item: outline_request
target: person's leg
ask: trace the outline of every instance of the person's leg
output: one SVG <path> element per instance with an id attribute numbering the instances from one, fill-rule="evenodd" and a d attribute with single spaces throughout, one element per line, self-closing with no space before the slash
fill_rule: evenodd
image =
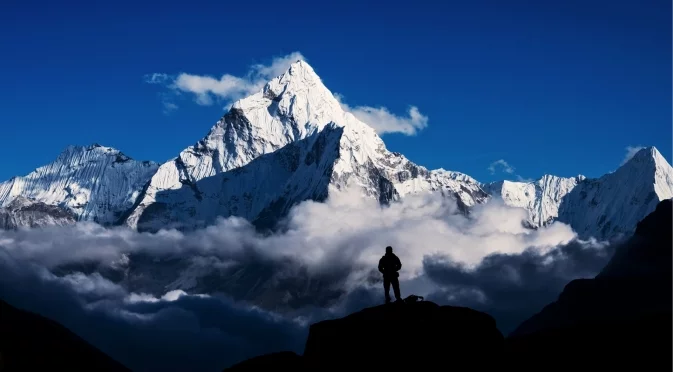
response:
<path id="1" fill-rule="evenodd" d="M 390 279 L 385 277 L 384 276 L 383 281 L 385 295 L 385 299 L 386 303 L 389 303 L 390 301 L 390 296 L 389 292 L 390 288 Z"/>
<path id="2" fill-rule="evenodd" d="M 402 300 L 401 297 L 400 291 L 399 282 L 398 278 L 391 278 L 391 281 L 393 286 L 394 294 L 397 300 Z"/>

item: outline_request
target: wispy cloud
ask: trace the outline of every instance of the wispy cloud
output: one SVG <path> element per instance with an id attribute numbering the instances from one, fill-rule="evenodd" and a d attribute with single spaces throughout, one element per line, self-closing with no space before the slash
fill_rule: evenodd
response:
<path id="1" fill-rule="evenodd" d="M 138 233 L 124 228 L 105 228 L 89 222 L 71 226 L 0 232 L 0 297 L 15 305 L 52 317 L 134 370 L 164 370 L 169 369 L 218 370 L 254 354 L 284 350 L 302 351 L 308 323 L 380 304 L 384 297 L 376 265 L 386 245 L 391 245 L 404 264 L 400 277 L 403 296 L 416 293 L 441 304 L 461 304 L 489 311 L 500 324 L 516 325 L 558 294 L 567 280 L 592 276 L 606 263 L 612 248 L 597 243 L 578 241 L 569 226 L 558 222 L 532 232 L 519 223 L 528 216 L 525 210 L 506 206 L 497 200 L 475 207 L 469 219 L 459 213 L 455 202 L 439 195 L 413 195 L 382 209 L 376 200 L 363 200 L 358 192 L 334 192 L 325 203 L 305 202 L 293 208 L 287 220 L 287 231 L 261 236 L 250 224 L 238 218 L 223 219 L 210 228 L 184 233 L 169 229 L 154 233 Z M 250 304 L 267 304 L 283 314 L 252 308 Z"/>
<path id="2" fill-rule="evenodd" d="M 185 93 L 191 94 L 198 105 L 209 106 L 217 102 L 227 106 L 236 100 L 259 91 L 268 80 L 285 72 L 294 61 L 307 59 L 299 52 L 294 52 L 287 55 L 273 58 L 269 64 L 253 64 L 245 76 L 236 76 L 229 74 L 224 74 L 218 77 L 207 75 L 198 75 L 183 72 L 177 75 L 171 75 L 163 73 L 154 73 L 143 76 L 146 83 L 163 85 L 175 94 Z M 178 107 L 173 102 L 165 101 L 163 106 L 170 111 Z"/>
<path id="3" fill-rule="evenodd" d="M 407 135 L 414 135 L 419 131 L 427 127 L 428 123 L 428 117 L 422 114 L 416 106 L 410 106 L 407 112 L 409 116 L 399 116 L 392 113 L 385 107 L 378 107 L 360 106 L 352 107 L 345 103 L 343 95 L 339 94 L 335 94 L 335 96 L 344 110 L 352 113 L 356 118 L 374 128 L 379 135 L 390 133 L 401 133 Z"/>
<path id="4" fill-rule="evenodd" d="M 491 174 L 495 174 L 498 169 L 499 169 L 503 172 L 510 174 L 514 173 L 514 167 L 513 167 L 507 162 L 503 159 L 499 159 L 491 163 L 488 168 Z"/>
<path id="5" fill-rule="evenodd" d="M 518 174 L 515 174 L 515 168 L 502 158 L 491 163 L 488 168 L 487 168 L 492 175 L 496 174 L 498 172 L 502 172 L 508 174 L 513 175 L 517 181 L 522 182 L 532 182 L 533 180 L 529 178 L 525 178 Z"/>
<path id="6" fill-rule="evenodd" d="M 298 60 L 307 60 L 300 52 L 294 52 L 287 55 L 273 58 L 268 64 L 259 63 L 251 65 L 247 73 L 242 76 L 227 74 L 216 76 L 192 74 L 183 72 L 176 75 L 171 75 L 163 73 L 152 73 L 144 76 L 144 81 L 149 84 L 159 85 L 169 89 L 162 94 L 162 103 L 164 107 L 164 113 L 168 114 L 179 107 L 173 100 L 179 95 L 184 94 L 191 96 L 196 104 L 204 106 L 210 106 L 214 104 L 221 104 L 225 110 L 229 109 L 234 101 L 245 97 L 260 91 L 268 81 L 288 70 L 291 64 Z M 413 135 L 428 126 L 428 117 L 420 112 L 416 106 L 408 106 L 407 115 L 396 115 L 385 107 L 356 106 L 352 107 L 348 105 L 340 94 L 333 94 L 345 111 L 349 111 L 360 120 L 374 128 L 379 135 L 390 133 L 401 133 L 407 135 Z"/>
<path id="7" fill-rule="evenodd" d="M 626 152 L 625 156 L 620 165 L 623 165 L 631 159 L 637 152 L 641 150 L 646 147 L 642 146 L 638 145 L 639 146 L 628 146 L 625 148 Z"/>

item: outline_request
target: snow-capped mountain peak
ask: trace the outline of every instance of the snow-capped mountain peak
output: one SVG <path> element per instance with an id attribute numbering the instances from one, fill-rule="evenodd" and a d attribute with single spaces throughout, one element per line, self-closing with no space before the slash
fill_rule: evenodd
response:
<path id="1" fill-rule="evenodd" d="M 389 152 L 374 129 L 343 109 L 341 105 L 306 61 L 296 61 L 282 74 L 272 79 L 257 92 L 234 103 L 231 108 L 201 141 L 181 152 L 177 158 L 162 165 L 152 179 L 143 196 L 127 220 L 128 226 L 137 227 L 142 216 L 151 214 L 164 223 L 177 222 L 189 214 L 208 221 L 218 214 L 211 209 L 219 209 L 222 216 L 234 214 L 255 220 L 265 207 L 255 204 L 264 199 L 268 203 L 278 203 L 282 199 L 284 207 L 274 209 L 287 211 L 288 206 L 309 198 L 324 198 L 328 192 L 354 186 L 362 187 L 363 194 L 386 202 L 414 192 L 435 191 L 457 197 L 465 207 L 485 200 L 486 196 L 477 183 L 466 175 L 445 171 L 429 171 L 412 163 L 400 154 Z M 231 179 L 249 171 L 263 169 L 267 172 L 272 163 L 278 168 L 279 183 L 265 187 L 263 196 L 256 197 L 248 191 L 256 187 L 242 183 L 254 181 L 255 177 L 249 175 L 239 181 L 241 190 L 231 190 Z M 227 190 L 214 190 L 211 181 L 200 182 L 215 175 L 227 181 Z M 189 207 L 190 213 L 172 212 L 170 217 L 160 210 Z M 255 199 L 255 203 L 242 206 L 238 204 L 241 198 Z M 321 170 L 318 175 L 310 172 L 312 166 Z M 207 203 L 209 207 L 195 207 L 200 203 Z M 265 155 L 283 157 L 282 161 Z M 186 187 L 190 190 L 186 193 L 179 192 Z M 152 205 L 153 211 L 145 213 Z M 220 200 L 226 195 L 228 201 Z"/>
<path id="2" fill-rule="evenodd" d="M 158 167 L 157 163 L 146 161 L 136 161 L 114 148 L 94 144 L 87 146 L 67 146 L 52 163 L 38 168 L 24 177 L 15 177 L 0 184 L 0 206 L 8 206 L 15 198 L 19 196 L 50 205 L 60 206 L 68 209 L 79 219 L 96 221 L 105 224 L 115 223 L 127 209 L 128 210 L 141 192 L 143 187 Z"/>
<path id="3" fill-rule="evenodd" d="M 629 160 L 616 170 L 597 179 L 588 179 L 581 183 L 566 196 L 559 208 L 559 215 L 558 220 L 570 224 L 582 238 L 592 236 L 600 239 L 631 234 L 634 230 L 638 221 L 653 211 L 661 200 L 673 198 L 673 168 L 655 147 L 648 147 L 640 150 Z"/>
<path id="4" fill-rule="evenodd" d="M 323 200 L 331 193 L 354 186 L 360 187 L 363 195 L 387 203 L 415 193 L 435 192 L 455 199 L 461 209 L 486 202 L 490 195 L 504 200 L 505 204 L 526 209 L 529 214 L 528 225 L 538 228 L 556 220 L 570 224 L 582 236 L 593 235 L 599 237 L 630 231 L 633 223 L 649 213 L 658 200 L 673 197 L 673 172 L 669 164 L 654 147 L 645 148 L 614 172 L 593 180 L 580 175 L 573 177 L 559 177 L 547 174 L 533 182 L 504 181 L 482 184 L 466 174 L 441 169 L 431 170 L 413 163 L 401 154 L 389 151 L 374 129 L 345 110 L 308 63 L 301 60 L 291 64 L 286 71 L 260 86 L 257 92 L 236 102 L 203 138 L 160 166 L 151 162 L 137 162 L 115 149 L 96 144 L 89 146 L 69 146 L 51 163 L 23 177 L 17 177 L 0 184 L 0 203 L 10 227 L 29 221 L 54 221 L 61 216 L 60 212 L 36 203 L 55 206 L 72 214 L 76 219 L 95 221 L 106 225 L 121 223 L 136 228 L 142 223 L 153 229 L 174 226 L 193 227 L 214 222 L 215 218 L 235 215 L 253 221 L 275 221 L 294 205 L 305 200 Z M 6 207 L 20 195 L 29 199 L 19 200 L 11 207 Z"/>

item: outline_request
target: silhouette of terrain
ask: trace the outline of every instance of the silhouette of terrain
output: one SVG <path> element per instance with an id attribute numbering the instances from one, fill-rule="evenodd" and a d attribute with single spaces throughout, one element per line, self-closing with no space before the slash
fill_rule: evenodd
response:
<path id="1" fill-rule="evenodd" d="M 0 300 L 0 371 L 4 372 L 15 371 L 43 371 L 47 370 L 62 371 L 131 371 L 113 359 L 58 323 L 37 314 L 18 309 Z"/>
<path id="2" fill-rule="evenodd" d="M 403 366 L 414 369 L 446 365 L 450 363 L 451 367 L 466 367 L 490 368 L 499 366 L 504 337 L 496 327 L 495 321 L 490 315 L 464 307 L 442 306 L 426 301 L 412 303 L 395 303 L 368 308 L 339 319 L 326 320 L 311 325 L 303 356 L 290 356 L 291 353 L 277 353 L 251 359 L 233 366 L 226 371 L 244 371 L 271 365 L 279 369 L 316 371 L 358 367 L 373 368 L 380 370 L 397 370 Z"/>
<path id="3" fill-rule="evenodd" d="M 567 285 L 557 300 L 524 322 L 510 334 L 508 341 L 508 355 L 531 369 L 545 360 L 555 359 L 557 368 L 576 368 L 578 364 L 602 369 L 628 366 L 642 370 L 671 370 L 671 364 L 673 316 L 672 307 L 673 291 L 671 266 L 673 257 L 673 212 L 671 199 L 659 202 L 656 209 L 639 223 L 633 236 L 616 250 L 615 254 L 602 271 L 593 279 L 574 280 Z"/>
<path id="4" fill-rule="evenodd" d="M 468 308 L 441 306 L 428 302 L 389 304 L 366 309 L 343 318 L 319 322 L 311 326 L 303 356 L 288 352 L 264 355 L 232 366 L 225 371 L 263 370 L 267 368 L 312 371 L 363 367 L 374 367 L 381 370 L 420 370 L 441 368 L 463 370 L 484 370 L 488 368 L 513 368 L 519 371 L 562 370 L 589 371 L 630 368 L 646 371 L 670 371 L 672 366 L 672 288 L 673 212 L 671 199 L 660 202 L 655 210 L 638 224 L 635 234 L 615 250 L 614 256 L 596 278 L 576 280 L 569 283 L 556 301 L 548 305 L 539 313 L 525 321 L 505 340 L 497 329 L 494 319 L 488 315 Z"/>
<path id="5" fill-rule="evenodd" d="M 431 302 L 395 303 L 368 308 L 342 318 L 322 321 L 311 325 L 303 355 L 287 352 L 268 354 L 249 359 L 226 369 L 232 371 L 269 370 L 317 371 L 360 367 L 393 370 L 407 369 L 422 370 L 440 368 L 463 370 L 472 369 L 480 370 L 512 367 L 519 371 L 560 370 L 593 370 L 630 369 L 646 371 L 672 370 L 672 321 L 673 201 L 666 200 L 659 203 L 656 209 L 639 223 L 633 236 L 617 248 L 611 260 L 595 278 L 576 280 L 569 283 L 555 301 L 521 324 L 508 338 L 504 338 L 491 315 L 464 307 L 440 306 Z M 91 371 L 124 371 L 128 369 L 59 324 L 39 315 L 21 310 L 0 301 L 0 371 L 48 370 Z"/>

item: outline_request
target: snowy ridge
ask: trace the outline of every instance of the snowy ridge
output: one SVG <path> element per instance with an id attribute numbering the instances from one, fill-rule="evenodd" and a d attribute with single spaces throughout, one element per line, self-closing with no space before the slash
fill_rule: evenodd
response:
<path id="1" fill-rule="evenodd" d="M 17 177 L 0 184 L 0 206 L 6 226 L 70 223 L 62 212 L 71 213 L 75 220 L 95 221 L 104 225 L 124 224 L 132 228 L 154 230 L 167 227 L 194 228 L 210 224 L 218 217 L 238 216 L 268 227 L 284 216 L 292 206 L 305 200 L 323 201 L 329 194 L 353 186 L 359 187 L 364 195 L 386 204 L 416 193 L 435 192 L 456 200 L 463 211 L 474 205 L 487 202 L 491 197 L 502 199 L 507 205 L 526 209 L 529 214 L 528 225 L 536 229 L 555 221 L 566 222 L 583 237 L 605 238 L 632 231 L 636 222 L 651 212 L 659 200 L 673 197 L 673 169 L 655 148 L 644 149 L 616 171 L 593 181 L 580 176 L 566 178 L 549 175 L 530 183 L 505 181 L 483 184 L 465 174 L 442 169 L 430 170 L 411 162 L 401 154 L 389 151 L 374 129 L 344 109 L 311 67 L 305 61 L 296 61 L 286 72 L 267 83 L 259 92 L 235 102 L 232 107 L 210 130 L 205 137 L 162 165 L 132 160 L 117 150 L 97 145 L 85 147 L 71 145 L 53 162 L 37 169 L 24 177 Z"/>
<path id="2" fill-rule="evenodd" d="M 315 197 L 324 198 L 329 189 L 323 180 L 316 181 L 324 190 L 288 192 L 279 190 L 313 182 L 314 174 L 300 173 L 291 176 L 273 174 L 274 169 L 257 164 L 252 168 L 243 168 L 264 154 L 274 154 L 292 143 L 291 149 L 280 152 L 278 156 L 285 158 L 287 153 L 308 154 L 312 141 L 303 141 L 326 131 L 334 132 L 339 127 L 338 153 L 331 153 L 329 160 L 321 158 L 321 169 L 330 169 L 331 174 L 321 174 L 329 180 L 330 187 L 339 190 L 354 185 L 362 187 L 363 194 L 385 203 L 412 192 L 434 191 L 458 198 L 462 205 L 469 206 L 485 201 L 487 196 L 475 181 L 465 175 L 441 170 L 431 172 L 410 162 L 401 154 L 389 152 L 373 128 L 355 118 L 351 113 L 344 111 L 338 101 L 306 62 L 298 60 L 284 73 L 271 81 L 259 92 L 234 103 L 230 111 L 196 144 L 182 151 L 178 157 L 162 165 L 152 178 L 146 191 L 126 221 L 127 226 L 137 228 L 140 220 L 148 226 L 158 226 L 164 221 L 179 219 L 179 216 L 192 216 L 197 220 L 211 220 L 214 215 L 224 216 L 235 215 L 255 220 L 264 209 L 287 210 L 269 205 L 261 207 L 259 203 L 281 197 L 288 206 Z M 274 192 L 265 187 L 262 194 L 252 192 L 250 181 L 228 181 L 217 190 L 213 189 L 214 181 L 201 182 L 205 179 L 240 168 L 239 174 L 248 174 L 259 167 L 265 168 L 264 177 L 279 178 L 288 184 L 275 184 Z M 173 217 L 159 216 L 158 210 L 169 210 Z M 255 199 L 254 203 L 237 204 L 242 198 Z M 216 193 L 221 201 L 213 205 L 211 200 Z M 150 214 L 156 217 L 156 222 L 149 221 Z M 234 174 L 228 174 L 224 179 L 231 180 Z M 281 160 L 267 160 L 272 164 Z M 199 207 L 202 202 L 209 207 Z"/>
<path id="3" fill-rule="evenodd" d="M 587 178 L 582 175 L 567 178 L 550 175 L 545 175 L 537 181 L 531 182 L 500 181 L 482 185 L 484 190 L 490 194 L 503 200 L 505 204 L 514 207 L 525 208 L 529 213 L 529 224 L 534 227 L 540 227 L 545 226 L 554 220 L 558 215 L 558 209 L 563 198 L 581 182 Z"/>
<path id="4" fill-rule="evenodd" d="M 626 163 L 615 171 L 607 174 L 597 179 L 586 180 L 573 189 L 563 200 L 559 208 L 559 221 L 569 224 L 576 230 L 580 237 L 586 238 L 591 236 L 601 239 L 614 238 L 632 234 L 638 222 L 653 211 L 661 200 L 673 198 L 673 168 L 659 152 L 655 147 L 649 147 L 640 150 Z"/>
<path id="5" fill-rule="evenodd" d="M 156 163 L 135 161 L 115 149 L 96 144 L 89 146 L 68 146 L 55 161 L 34 171 L 23 177 L 15 177 L 0 184 L 0 206 L 6 206 L 19 196 L 50 205 L 60 206 L 73 213 L 76 219 L 94 221 L 104 224 L 113 224 L 130 208 L 141 193 L 143 187 L 158 167 Z"/>

